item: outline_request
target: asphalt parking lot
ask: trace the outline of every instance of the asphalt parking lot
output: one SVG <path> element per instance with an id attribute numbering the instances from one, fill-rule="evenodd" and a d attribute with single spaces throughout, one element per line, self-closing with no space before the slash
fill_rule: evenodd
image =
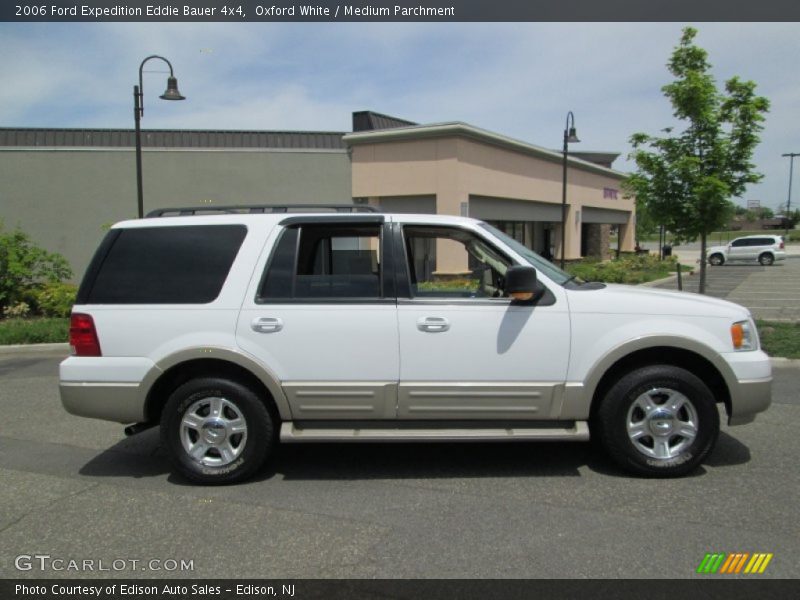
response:
<path id="1" fill-rule="evenodd" d="M 726 299 L 749 308 L 755 319 L 800 321 L 800 256 L 792 255 L 785 260 L 777 262 L 772 266 L 766 267 L 748 264 L 728 264 L 718 267 L 708 266 L 706 293 L 711 296 Z M 699 285 L 699 271 L 695 275 L 683 277 L 683 291 L 697 292 Z M 677 279 L 672 279 L 654 286 L 665 289 L 677 289 Z"/>
<path id="2" fill-rule="evenodd" d="M 71 417 L 61 409 L 57 391 L 58 354 L 0 355 L 0 482 L 0 577 L 199 577 L 398 578 L 623 577 L 692 578 L 706 552 L 769 552 L 775 555 L 762 577 L 798 577 L 799 533 L 800 438 L 794 429 L 800 420 L 800 368 L 776 368 L 773 406 L 752 425 L 723 429 L 716 451 L 694 476 L 677 480 L 633 479 L 615 469 L 588 444 L 318 445 L 280 447 L 269 467 L 252 482 L 232 487 L 195 487 L 171 474 L 154 429 L 126 440 L 120 425 Z M 93 572 L 41 570 L 17 571 L 16 556 L 37 554 L 76 560 L 128 561 L 121 571 Z M 132 561 L 193 561 L 190 571 L 146 570 Z"/>

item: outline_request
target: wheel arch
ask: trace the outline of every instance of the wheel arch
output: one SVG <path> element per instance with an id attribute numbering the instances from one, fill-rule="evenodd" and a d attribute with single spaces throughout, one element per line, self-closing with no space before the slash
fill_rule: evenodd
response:
<path id="1" fill-rule="evenodd" d="M 728 415 L 731 415 L 731 385 L 737 381 L 731 369 L 717 353 L 697 341 L 686 339 L 676 339 L 664 336 L 653 336 L 638 339 L 614 349 L 601 358 L 592 368 L 585 380 L 584 400 L 589 405 L 583 410 L 592 417 L 607 391 L 623 374 L 648 365 L 667 364 L 683 368 L 699 377 L 710 389 L 717 402 L 724 404 Z"/>
<path id="2" fill-rule="evenodd" d="M 760 263 L 761 262 L 761 258 L 766 255 L 770 257 L 772 263 L 774 263 L 775 259 L 775 255 L 773 251 L 771 250 L 765 250 L 761 252 L 760 252 L 757 259 Z"/>
<path id="3" fill-rule="evenodd" d="M 720 259 L 720 265 L 724 264 L 726 261 L 726 257 L 723 252 L 719 251 L 715 251 L 708 254 L 708 260 L 710 264 L 713 257 L 719 257 Z"/>
<path id="4" fill-rule="evenodd" d="M 192 378 L 203 376 L 216 376 L 229 378 L 246 384 L 260 394 L 276 418 L 283 420 L 292 420 L 289 406 L 278 380 L 271 371 L 243 354 L 226 348 L 202 348 L 185 350 L 161 360 L 145 379 L 146 395 L 144 404 L 145 420 L 151 422 L 158 421 L 162 410 L 171 391 Z"/>

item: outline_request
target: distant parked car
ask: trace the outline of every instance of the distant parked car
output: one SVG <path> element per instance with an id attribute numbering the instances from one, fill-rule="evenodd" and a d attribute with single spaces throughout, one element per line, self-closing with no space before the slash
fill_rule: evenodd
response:
<path id="1" fill-rule="evenodd" d="M 734 239 L 728 245 L 710 247 L 707 252 L 708 260 L 711 265 L 719 266 L 729 262 L 753 262 L 757 261 L 762 265 L 767 266 L 772 265 L 775 261 L 784 260 L 786 256 L 783 236 L 771 235 L 753 235 Z"/>

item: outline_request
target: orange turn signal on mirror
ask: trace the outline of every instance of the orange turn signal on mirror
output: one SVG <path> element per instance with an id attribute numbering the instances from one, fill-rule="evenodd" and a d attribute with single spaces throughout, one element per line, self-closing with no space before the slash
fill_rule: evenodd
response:
<path id="1" fill-rule="evenodd" d="M 744 330 L 742 323 L 734 323 L 731 327 L 731 336 L 733 344 L 734 349 L 741 349 L 744 344 L 745 335 Z"/>

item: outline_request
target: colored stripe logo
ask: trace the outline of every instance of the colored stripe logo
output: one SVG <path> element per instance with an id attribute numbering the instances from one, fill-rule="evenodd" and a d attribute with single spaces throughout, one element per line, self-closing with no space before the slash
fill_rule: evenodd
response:
<path id="1" fill-rule="evenodd" d="M 698 567 L 696 572 L 703 574 L 760 574 L 764 572 L 773 557 L 773 553 L 746 553 L 739 552 L 735 553 L 707 553 Z"/>

